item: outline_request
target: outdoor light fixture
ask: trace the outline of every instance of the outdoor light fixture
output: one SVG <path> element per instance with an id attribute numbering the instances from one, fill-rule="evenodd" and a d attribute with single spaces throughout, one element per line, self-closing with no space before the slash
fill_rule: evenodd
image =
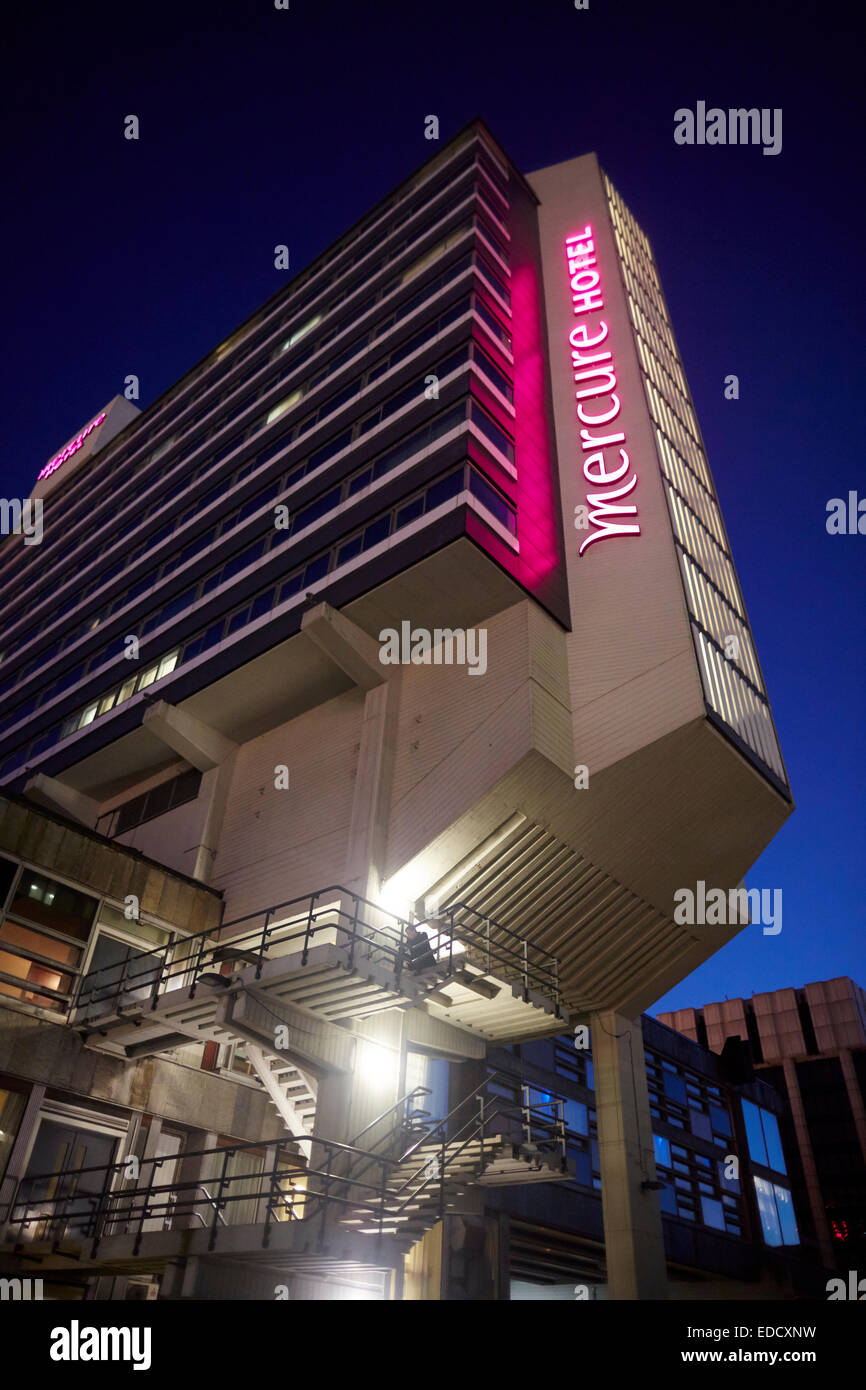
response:
<path id="1" fill-rule="evenodd" d="M 396 1081 L 399 1068 L 399 1054 L 391 1048 L 374 1043 L 366 1039 L 359 1039 L 356 1057 L 356 1074 L 372 1085 L 384 1086 Z"/>

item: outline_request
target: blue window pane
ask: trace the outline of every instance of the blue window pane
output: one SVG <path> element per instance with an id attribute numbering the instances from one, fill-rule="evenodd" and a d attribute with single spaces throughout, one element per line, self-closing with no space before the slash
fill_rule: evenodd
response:
<path id="1" fill-rule="evenodd" d="M 327 554 L 318 558 L 309 564 L 304 572 L 303 582 L 306 587 L 321 578 L 327 574 L 329 565 L 330 555 Z"/>
<path id="2" fill-rule="evenodd" d="M 588 1089 L 594 1090 L 594 1070 L 592 1060 L 587 1060 L 586 1067 L 586 1073 L 587 1077 L 586 1081 L 586 1085 Z"/>
<path id="3" fill-rule="evenodd" d="M 390 516 L 386 516 L 368 526 L 365 531 L 363 549 L 366 550 L 374 546 L 386 538 L 390 532 Z"/>
<path id="4" fill-rule="evenodd" d="M 420 497 L 415 499 L 397 513 L 395 530 L 408 524 L 422 514 L 424 510 L 424 498 Z"/>
<path id="5" fill-rule="evenodd" d="M 315 452 L 310 456 L 309 463 L 310 469 L 314 468 L 327 461 L 334 456 L 349 444 L 351 439 L 351 431 L 345 431 L 334 438 L 327 444 Z"/>
<path id="6" fill-rule="evenodd" d="M 771 1112 L 761 1108 L 761 1117 L 767 1154 L 767 1164 L 773 1170 L 783 1174 L 787 1173 L 777 1119 Z"/>
<path id="7" fill-rule="evenodd" d="M 730 1118 L 727 1111 L 714 1106 L 710 1106 L 710 1114 L 711 1126 L 714 1134 L 726 1137 L 730 1137 L 732 1132 Z"/>
<path id="8" fill-rule="evenodd" d="M 221 619 L 209 627 L 202 639 L 202 650 L 205 651 L 222 640 L 224 621 L 225 620 Z"/>
<path id="9" fill-rule="evenodd" d="M 674 1215 L 677 1215 L 677 1203 L 675 1191 L 669 1186 L 665 1186 L 659 1192 L 659 1199 L 662 1212 Z"/>
<path id="10" fill-rule="evenodd" d="M 725 1220 L 723 1208 L 721 1202 L 706 1196 L 701 1196 L 702 1219 L 704 1224 L 715 1229 L 725 1230 Z"/>
<path id="11" fill-rule="evenodd" d="M 469 478 L 469 484 L 470 490 L 507 530 L 516 533 L 516 519 L 512 510 L 505 501 L 475 470 L 471 468 Z"/>
<path id="12" fill-rule="evenodd" d="M 592 1187 L 592 1176 L 590 1159 L 589 1155 L 584 1152 L 580 1152 L 572 1155 L 574 1160 L 576 1173 L 576 1181 L 581 1185 L 585 1187 Z"/>
<path id="13" fill-rule="evenodd" d="M 259 541 L 237 555 L 227 562 L 222 571 L 222 581 L 226 581 L 250 565 L 262 555 L 264 548 L 264 541 Z"/>
<path id="14" fill-rule="evenodd" d="M 227 635 L 231 634 L 246 624 L 248 617 L 248 606 L 229 617 Z"/>
<path id="15" fill-rule="evenodd" d="M 290 442 L 290 433 L 284 435 L 257 455 L 256 466 L 260 466 L 270 461 L 285 449 Z"/>
<path id="16" fill-rule="evenodd" d="M 299 573 L 289 578 L 283 585 L 280 594 L 280 602 L 282 602 L 298 593 L 303 586 L 303 572 Z"/>
<path id="17" fill-rule="evenodd" d="M 350 480 L 348 486 L 348 496 L 351 496 L 369 485 L 372 475 L 371 470 L 368 469 Z"/>
<path id="18" fill-rule="evenodd" d="M 717 1166 L 719 1181 L 723 1191 L 733 1193 L 739 1193 L 740 1189 L 739 1179 L 732 1177 L 725 1177 L 726 1167 L 728 1166 L 726 1160 L 718 1160 Z"/>
<path id="19" fill-rule="evenodd" d="M 686 1089 L 685 1082 L 683 1078 L 671 1072 L 665 1071 L 664 1076 L 664 1090 L 666 1095 L 670 1098 L 683 1104 L 686 1102 Z"/>
<path id="20" fill-rule="evenodd" d="M 337 564 L 340 565 L 347 562 L 352 559 L 361 552 L 363 541 L 363 536 L 359 534 L 340 548 L 338 553 Z"/>
<path id="21" fill-rule="evenodd" d="M 773 1190 L 773 1185 L 756 1175 L 753 1179 L 764 1240 L 769 1246 L 780 1246 L 782 1242 L 782 1233 Z"/>
<path id="22" fill-rule="evenodd" d="M 272 587 L 264 593 L 259 595 L 252 603 L 250 611 L 250 621 L 253 621 L 270 611 L 274 598 L 275 591 Z"/>
<path id="23" fill-rule="evenodd" d="M 319 498 L 301 511 L 296 515 L 293 527 L 293 534 L 297 533 L 313 523 L 324 515 L 338 506 L 341 498 L 341 488 L 336 488 Z"/>
<path id="24" fill-rule="evenodd" d="M 457 495 L 463 488 L 463 469 L 461 468 L 432 485 L 428 490 L 426 496 L 426 510 L 430 511 L 445 501 Z"/>
<path id="25" fill-rule="evenodd" d="M 711 1129 L 709 1117 L 698 1111 L 694 1110 L 690 1110 L 691 1131 L 696 1136 L 706 1140 L 711 1140 Z"/>
<path id="26" fill-rule="evenodd" d="M 567 1099 L 563 1108 L 566 1127 L 569 1131 L 583 1135 L 588 1135 L 587 1106 L 576 1100 Z"/>
<path id="27" fill-rule="evenodd" d="M 671 1168 L 671 1161 L 670 1144 L 668 1139 L 655 1133 L 653 1136 L 656 1163 L 661 1167 Z"/>
<path id="28" fill-rule="evenodd" d="M 759 1107 L 743 1098 L 742 1105 L 750 1157 L 756 1162 L 764 1166 L 769 1166 Z"/>
<path id="29" fill-rule="evenodd" d="M 799 1244 L 799 1234 L 790 1190 L 774 1183 L 774 1191 L 783 1244 L 787 1245 Z"/>

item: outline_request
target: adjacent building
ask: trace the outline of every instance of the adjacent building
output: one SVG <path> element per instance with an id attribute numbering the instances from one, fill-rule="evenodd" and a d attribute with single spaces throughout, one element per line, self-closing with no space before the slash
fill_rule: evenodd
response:
<path id="1" fill-rule="evenodd" d="M 38 546 L 10 537 L 0 550 L 7 619 L 0 673 L 0 847 L 6 880 L 0 941 L 7 1262 L 31 1261 L 104 1297 L 146 1287 L 165 1297 L 443 1296 L 428 1251 L 440 1241 L 440 1270 L 467 1263 L 462 1221 L 485 1243 L 488 1192 L 583 1189 L 603 1227 L 604 1285 L 611 1298 L 667 1297 L 667 1253 L 640 1013 L 742 928 L 678 922 L 674 893 L 701 880 L 731 892 L 793 809 L 790 789 L 721 513 L 649 244 L 592 154 L 523 176 L 482 122 L 474 121 L 146 410 L 109 435 L 94 416 L 41 471 L 44 535 Z M 497 1095 L 487 1074 L 489 1051 L 584 1034 L 592 1040 L 596 1148 L 589 1169 L 572 1150 L 562 1096 Z M 422 923 L 437 962 L 413 972 L 410 921 Z"/>
<path id="2" fill-rule="evenodd" d="M 717 1053 L 723 1051 L 730 1038 L 747 1045 L 755 1076 L 773 1086 L 786 1102 L 781 1121 L 785 1148 L 792 1158 L 792 1183 L 805 1234 L 816 1243 L 826 1264 L 845 1270 L 862 1268 L 866 1255 L 866 997 L 862 988 L 846 976 L 829 980 L 707 1004 L 699 1009 L 683 1009 L 660 1016 L 662 1021 Z M 749 1146 L 760 1150 L 760 1135 L 750 1129 Z"/>

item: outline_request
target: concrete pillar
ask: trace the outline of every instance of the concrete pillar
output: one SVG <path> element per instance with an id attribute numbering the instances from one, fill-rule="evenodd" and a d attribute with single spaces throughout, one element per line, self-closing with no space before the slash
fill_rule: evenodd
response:
<path id="1" fill-rule="evenodd" d="M 610 1299 L 620 1300 L 666 1299 L 668 1294 L 662 1223 L 658 1194 L 643 1185 L 656 1179 L 651 1119 L 645 1069 L 641 1021 L 627 1019 L 611 1010 L 591 1015 L 590 1026 L 594 1069 L 607 1275 Z"/>
<path id="2" fill-rule="evenodd" d="M 217 850 L 235 766 L 237 759 L 236 749 L 213 771 L 213 781 L 211 786 L 209 803 L 200 843 L 196 848 L 196 857 L 193 873 L 194 877 L 206 883 L 211 881 L 214 860 Z"/>
<path id="3" fill-rule="evenodd" d="M 866 1114 L 851 1051 L 847 1048 L 840 1048 L 839 1057 L 849 1102 L 864 1162 L 866 1166 Z"/>
<path id="4" fill-rule="evenodd" d="M 826 1213 L 812 1147 L 794 1060 L 789 1057 L 782 1060 L 788 1098 L 800 1155 L 812 1218 L 822 1259 L 827 1268 L 836 1268 L 836 1259 L 829 1233 Z"/>

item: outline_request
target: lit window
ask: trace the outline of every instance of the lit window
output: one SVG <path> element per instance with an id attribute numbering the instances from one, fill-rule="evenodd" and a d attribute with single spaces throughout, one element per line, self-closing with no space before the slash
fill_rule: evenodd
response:
<path id="1" fill-rule="evenodd" d="M 266 427 L 279 418 L 290 408 L 302 398 L 303 394 L 303 388 L 298 388 L 282 401 L 272 408 L 266 416 L 264 423 Z"/>
<path id="2" fill-rule="evenodd" d="M 671 1168 L 671 1161 L 670 1144 L 668 1139 L 657 1134 L 653 1134 L 656 1164 L 661 1167 Z"/>
<path id="3" fill-rule="evenodd" d="M 141 690 L 148 686 L 157 679 L 158 665 L 154 665 L 139 676 L 137 682 L 137 689 Z"/>
<path id="4" fill-rule="evenodd" d="M 310 331 L 321 322 L 322 315 L 318 314 L 303 325 L 293 332 L 283 345 L 281 351 L 287 350 L 293 346 L 305 336 Z"/>
<path id="5" fill-rule="evenodd" d="M 159 679 L 173 671 L 177 663 L 178 653 L 177 649 L 162 659 L 159 665 L 157 679 Z"/>
<path id="6" fill-rule="evenodd" d="M 756 1176 L 753 1179 L 764 1239 L 768 1245 L 774 1246 L 799 1244 L 799 1234 L 790 1190 Z"/>
<path id="7" fill-rule="evenodd" d="M 98 703 L 94 703 L 86 708 L 82 714 L 79 723 L 79 727 L 83 727 L 89 724 L 96 717 L 98 710 Z"/>

